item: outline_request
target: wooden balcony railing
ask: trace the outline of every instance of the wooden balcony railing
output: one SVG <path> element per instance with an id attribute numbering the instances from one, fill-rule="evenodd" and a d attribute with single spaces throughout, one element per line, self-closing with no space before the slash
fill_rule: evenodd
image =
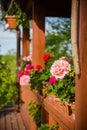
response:
<path id="1" fill-rule="evenodd" d="M 46 123 L 50 125 L 51 127 L 51 125 L 55 125 L 57 122 L 59 126 L 59 129 L 57 130 L 74 130 L 75 128 L 75 113 L 73 113 L 71 107 L 66 105 L 67 106 L 61 105 L 60 101 L 56 101 L 54 100 L 55 98 L 51 96 L 52 97 L 48 97 L 44 98 L 43 96 L 39 95 L 40 94 L 36 91 L 33 91 L 33 93 L 30 89 L 29 91 L 29 87 L 22 87 L 22 100 L 24 101 L 24 105 L 23 106 L 22 107 L 23 110 L 23 107 L 24 106 L 26 105 L 26 108 L 24 110 L 24 111 L 28 113 L 28 102 L 33 100 L 41 104 L 42 106 L 41 121 L 42 123 Z M 32 130 L 32 126 L 33 128 L 33 130 L 37 130 L 38 129 L 33 120 L 33 118 L 32 120 L 29 116 L 29 122 L 32 122 L 28 125 L 30 125 L 30 129 L 28 130 Z M 31 120 L 33 121 L 30 121 Z"/>

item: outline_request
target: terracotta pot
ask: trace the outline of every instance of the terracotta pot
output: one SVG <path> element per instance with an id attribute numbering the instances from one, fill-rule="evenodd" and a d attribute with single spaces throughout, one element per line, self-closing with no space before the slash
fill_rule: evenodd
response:
<path id="1" fill-rule="evenodd" d="M 15 16 L 7 16 L 6 15 L 5 20 L 8 25 L 8 28 L 11 29 L 16 29 L 16 25 L 17 17 Z"/>

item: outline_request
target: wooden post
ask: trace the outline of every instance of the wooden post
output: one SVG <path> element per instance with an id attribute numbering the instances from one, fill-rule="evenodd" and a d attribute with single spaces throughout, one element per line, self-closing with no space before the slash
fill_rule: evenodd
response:
<path id="1" fill-rule="evenodd" d="M 43 59 L 45 44 L 45 18 L 43 8 L 40 4 L 39 6 L 39 1 L 36 6 L 36 3 L 33 3 L 33 10 L 32 8 L 33 16 L 33 21 L 32 19 L 33 25 L 33 42 L 32 40 L 33 43 L 32 48 L 32 52 L 33 64 L 34 66 L 38 65 L 42 65 L 42 67 L 44 67 L 44 63 Z"/>
<path id="2" fill-rule="evenodd" d="M 78 42 L 78 34 L 77 36 L 78 32 L 77 34 L 78 30 L 78 0 L 72 0 L 72 8 L 71 21 L 71 36 L 72 50 L 73 60 L 74 62 L 74 66 L 76 74 L 80 74 L 80 70 L 79 59 L 79 55 Z"/>
<path id="3" fill-rule="evenodd" d="M 22 46 L 22 57 L 27 56 L 29 55 L 30 51 L 29 52 L 30 46 L 30 41 L 29 36 L 30 36 L 29 32 L 29 28 L 25 29 L 24 27 L 23 29 L 23 33 Z"/>
<path id="4" fill-rule="evenodd" d="M 80 59 L 81 73 L 78 77 L 77 75 L 76 88 L 76 113 L 75 126 L 75 130 L 87 130 L 87 0 L 80 0 L 80 4 L 79 17 L 79 41 L 80 55 Z"/>
<path id="5" fill-rule="evenodd" d="M 49 118 L 49 114 L 42 106 L 41 113 L 41 123 L 43 124 L 48 123 Z"/>
<path id="6" fill-rule="evenodd" d="M 16 58 L 17 56 L 16 63 L 16 82 L 17 96 L 15 102 L 17 106 L 16 107 L 17 111 L 19 111 L 20 106 L 19 108 L 20 98 L 20 87 L 18 79 L 18 73 L 20 66 L 20 29 L 18 28 L 16 29 L 17 37 L 17 54 Z"/>
<path id="7" fill-rule="evenodd" d="M 17 35 L 17 69 L 19 69 L 20 65 L 20 29 L 18 28 L 16 29 Z"/>

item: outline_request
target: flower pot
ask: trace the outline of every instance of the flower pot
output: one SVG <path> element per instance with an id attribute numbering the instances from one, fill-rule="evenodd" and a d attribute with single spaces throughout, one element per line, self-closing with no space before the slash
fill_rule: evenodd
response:
<path id="1" fill-rule="evenodd" d="M 5 20 L 8 25 L 8 29 L 16 29 L 16 25 L 17 17 L 15 16 L 7 16 L 6 15 Z"/>

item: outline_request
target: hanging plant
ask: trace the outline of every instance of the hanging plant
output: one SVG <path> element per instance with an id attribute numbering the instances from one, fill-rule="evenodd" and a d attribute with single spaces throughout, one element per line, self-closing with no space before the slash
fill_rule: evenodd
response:
<path id="1" fill-rule="evenodd" d="M 6 23 L 6 28 L 13 29 L 17 28 L 19 25 L 23 26 L 25 28 L 29 28 L 29 23 L 30 17 L 28 16 L 27 15 L 25 12 L 23 12 L 19 5 L 15 2 L 13 1 L 15 0 L 12 0 L 8 9 L 8 10 L 3 12 L 2 19 L 5 19 Z"/>

